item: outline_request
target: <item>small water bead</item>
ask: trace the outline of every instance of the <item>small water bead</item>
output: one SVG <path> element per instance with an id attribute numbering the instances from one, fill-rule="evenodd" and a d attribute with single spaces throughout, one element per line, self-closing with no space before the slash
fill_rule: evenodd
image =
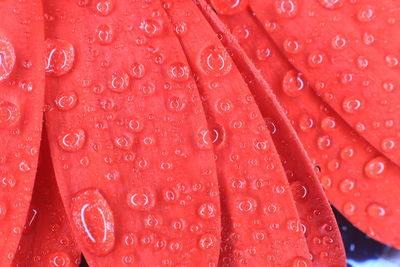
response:
<path id="1" fill-rule="evenodd" d="M 122 236 L 123 244 L 124 246 L 129 248 L 132 247 L 136 246 L 138 242 L 138 238 L 137 238 L 136 234 L 132 233 L 126 233 Z"/>
<path id="2" fill-rule="evenodd" d="M 294 55 L 299 53 L 301 51 L 301 47 L 299 42 L 296 38 L 292 37 L 289 37 L 283 41 L 283 48 L 287 53 L 292 54 Z"/>
<path id="3" fill-rule="evenodd" d="M 92 8 L 95 13 L 102 16 L 105 16 L 110 15 L 114 8 L 114 0 L 96 0 L 92 2 Z"/>
<path id="4" fill-rule="evenodd" d="M 327 190 L 331 188 L 332 186 L 332 180 L 330 176 L 326 175 L 325 175 L 320 178 L 320 182 L 324 189 Z"/>
<path id="5" fill-rule="evenodd" d="M 318 0 L 320 4 L 324 7 L 328 9 L 336 9 L 342 7 L 345 1 L 346 0 Z"/>
<path id="6" fill-rule="evenodd" d="M 168 110 L 175 112 L 179 112 L 184 110 L 187 105 L 186 103 L 186 99 L 178 96 L 169 96 L 167 100 L 167 106 Z"/>
<path id="7" fill-rule="evenodd" d="M 65 74 L 71 70 L 74 62 L 75 56 L 74 48 L 72 44 L 67 41 L 59 39 L 46 39 L 45 44 L 46 48 L 45 69 L 46 73 L 51 74 L 56 76 L 60 76 Z"/>
<path id="8" fill-rule="evenodd" d="M 178 22 L 174 24 L 175 33 L 178 35 L 182 36 L 183 35 L 187 32 L 187 24 L 185 22 L 181 21 L 182 22 Z"/>
<path id="9" fill-rule="evenodd" d="M 336 119 L 333 117 L 330 116 L 323 118 L 321 122 L 321 127 L 323 130 L 328 131 L 332 130 L 336 128 Z"/>
<path id="10" fill-rule="evenodd" d="M 289 70 L 285 75 L 282 82 L 282 88 L 284 92 L 287 96 L 293 97 L 298 96 L 300 95 L 304 88 L 304 86 L 303 75 L 293 70 Z"/>
<path id="11" fill-rule="evenodd" d="M 154 84 L 150 82 L 145 82 L 147 83 L 142 84 L 139 89 L 143 94 L 143 95 L 148 96 L 150 96 L 154 94 L 156 88 Z"/>
<path id="12" fill-rule="evenodd" d="M 102 24 L 98 26 L 96 30 L 96 37 L 98 42 L 103 45 L 107 45 L 113 42 L 114 38 L 114 31 L 112 26 L 108 24 Z"/>
<path id="13" fill-rule="evenodd" d="M 10 75 L 13 70 L 15 64 L 16 58 L 15 52 L 13 46 L 9 41 L 3 39 L 1 40 L 0 41 L 0 82 L 4 80 Z"/>
<path id="14" fill-rule="evenodd" d="M 259 45 L 256 50 L 256 56 L 259 61 L 265 61 L 270 57 L 271 53 L 271 52 L 270 48 L 263 44 L 261 45 Z"/>
<path id="15" fill-rule="evenodd" d="M 118 71 L 113 73 L 110 80 L 108 84 L 109 89 L 113 91 L 114 92 L 120 93 L 124 91 L 128 88 L 129 84 L 130 81 L 129 76 L 126 72 L 122 72 Z"/>
<path id="16" fill-rule="evenodd" d="M 325 150 L 331 147 L 332 143 L 330 136 L 324 135 L 326 136 L 320 136 L 317 140 L 317 145 L 320 150 Z"/>
<path id="17" fill-rule="evenodd" d="M 353 96 L 348 98 L 347 98 L 343 101 L 342 106 L 342 107 L 345 112 L 350 114 L 354 114 L 361 109 L 363 101 L 360 97 Z"/>
<path id="18" fill-rule="evenodd" d="M 148 216 L 144 218 L 144 224 L 146 228 L 150 228 L 155 229 L 159 228 L 163 224 L 163 220 L 162 220 L 161 216 L 154 214 L 153 214 L 146 215 Z"/>
<path id="19" fill-rule="evenodd" d="M 295 16 L 296 16 L 298 9 L 298 4 L 297 0 L 275 0 L 275 10 L 278 15 L 285 18 L 291 18 Z"/>
<path id="20" fill-rule="evenodd" d="M 357 67 L 361 70 L 363 70 L 367 68 L 369 64 L 369 62 L 367 58 L 363 56 L 358 56 L 360 57 L 357 57 L 356 61 Z"/>
<path id="21" fill-rule="evenodd" d="M 162 189 L 162 195 L 164 200 L 169 203 L 174 203 L 178 201 L 179 199 L 179 191 L 172 188 Z"/>
<path id="22" fill-rule="evenodd" d="M 220 113 L 225 113 L 229 112 L 233 110 L 233 104 L 230 99 L 223 98 L 225 99 L 220 99 L 216 102 L 215 107 L 216 107 L 216 111 Z"/>
<path id="23" fill-rule="evenodd" d="M 136 79 L 140 79 L 143 78 L 146 72 L 145 70 L 145 66 L 143 64 L 139 63 L 134 63 L 130 66 L 129 73 L 132 77 Z"/>
<path id="24" fill-rule="evenodd" d="M 341 159 L 346 160 L 348 160 L 354 156 L 355 152 L 354 148 L 352 147 L 354 146 L 347 146 L 343 148 L 340 153 Z"/>
<path id="25" fill-rule="evenodd" d="M 50 267 L 68 267 L 73 266 L 70 264 L 72 264 L 70 256 L 67 253 L 63 252 L 53 252 L 55 253 L 51 253 L 48 257 L 48 265 L 45 266 Z"/>
<path id="26" fill-rule="evenodd" d="M 384 152 L 389 153 L 393 152 L 396 148 L 396 139 L 394 138 L 386 138 L 381 141 L 381 148 Z"/>
<path id="27" fill-rule="evenodd" d="M 0 128 L 8 128 L 13 126 L 17 124 L 20 119 L 21 115 L 20 111 L 18 107 L 18 106 L 10 102 L 4 100 L 0 100 Z"/>
<path id="28" fill-rule="evenodd" d="M 369 22 L 373 20 L 375 16 L 375 8 L 372 6 L 367 5 L 360 8 L 359 9 L 357 12 L 357 17 L 358 21 L 363 22 Z"/>
<path id="29" fill-rule="evenodd" d="M 154 38 L 159 36 L 162 34 L 163 30 L 163 24 L 158 21 L 151 19 L 147 20 L 142 21 L 139 28 L 143 31 L 146 36 L 150 38 Z"/>
<path id="30" fill-rule="evenodd" d="M 200 55 L 200 66 L 203 71 L 208 74 L 218 77 L 223 76 L 227 74 L 231 71 L 232 67 L 232 60 L 227 52 L 223 47 L 219 47 L 211 45 L 203 49 Z"/>
<path id="31" fill-rule="evenodd" d="M 255 199 L 248 197 L 247 197 L 243 199 L 238 199 L 235 201 L 235 205 L 238 210 L 244 213 L 252 213 L 256 211 L 257 207 L 257 203 Z"/>
<path id="32" fill-rule="evenodd" d="M 168 74 L 171 79 L 175 81 L 180 82 L 186 81 L 189 79 L 190 75 L 190 68 L 185 64 L 181 62 L 177 62 L 170 64 L 170 65 L 168 69 Z"/>
<path id="33" fill-rule="evenodd" d="M 308 193 L 307 187 L 300 182 L 299 181 L 295 181 L 290 184 L 290 186 L 293 196 L 296 201 L 299 201 L 305 199 L 307 196 L 307 191 Z"/>
<path id="34" fill-rule="evenodd" d="M 205 203 L 201 205 L 198 210 L 198 214 L 199 214 L 201 218 L 206 219 L 214 218 L 216 216 L 217 212 L 217 207 L 212 203 Z"/>
<path id="35" fill-rule="evenodd" d="M 295 257 L 293 261 L 292 260 L 292 264 L 291 267 L 311 267 L 312 265 L 310 261 L 310 260 L 307 259 L 302 257 Z"/>
<path id="36" fill-rule="evenodd" d="M 128 123 L 128 126 L 130 130 L 136 133 L 138 133 L 142 131 L 144 127 L 144 123 L 142 118 L 136 117 L 131 117 L 131 118 Z"/>
<path id="37" fill-rule="evenodd" d="M 214 7 L 218 14 L 225 15 L 230 15 L 242 12 L 246 9 L 249 1 L 247 0 L 211 0 L 211 5 Z"/>
<path id="38" fill-rule="evenodd" d="M 132 148 L 134 141 L 134 139 L 132 135 L 128 134 L 123 134 L 114 138 L 114 144 L 120 149 L 125 150 L 129 150 Z"/>
<path id="39" fill-rule="evenodd" d="M 58 143 L 61 148 L 66 151 L 73 152 L 75 152 L 81 149 L 85 143 L 86 139 L 86 135 L 84 130 L 79 128 L 75 128 L 67 130 L 61 132 L 61 133 L 58 137 Z"/>
<path id="40" fill-rule="evenodd" d="M 115 242 L 114 221 L 113 213 L 108 203 L 98 189 L 88 189 L 78 192 L 72 199 L 71 205 L 72 219 L 74 225 L 77 230 L 86 249 L 96 256 L 108 255 L 114 247 Z"/>
<path id="41" fill-rule="evenodd" d="M 383 175 L 382 174 L 384 173 L 387 162 L 385 158 L 379 156 L 371 160 L 365 165 L 364 170 L 365 174 L 368 178 L 375 179 L 379 179 L 383 178 Z"/>
<path id="42" fill-rule="evenodd" d="M 125 265 L 133 265 L 135 262 L 135 256 L 133 255 L 125 255 L 121 257 L 121 262 Z"/>
<path id="43" fill-rule="evenodd" d="M 375 39 L 374 35 L 371 34 L 367 32 L 364 33 L 362 38 L 365 45 L 370 45 L 374 43 L 375 41 Z"/>
<path id="44" fill-rule="evenodd" d="M 148 210 L 152 209 L 155 205 L 156 200 L 154 192 L 149 188 L 143 187 L 138 187 L 140 188 L 135 188 L 130 190 L 130 191 L 127 195 L 127 203 L 129 207 L 135 210 Z"/>
<path id="45" fill-rule="evenodd" d="M 78 102 L 78 98 L 76 93 L 73 91 L 69 91 L 59 94 L 55 100 L 55 103 L 58 109 L 64 111 L 70 110 L 76 106 Z"/>
<path id="46" fill-rule="evenodd" d="M 250 35 L 250 31 L 245 24 L 235 25 L 231 30 L 232 34 L 236 37 L 239 42 L 244 41 L 248 39 Z"/>
<path id="47" fill-rule="evenodd" d="M 351 179 L 345 179 L 341 181 L 339 185 L 339 190 L 343 193 L 348 193 L 352 191 L 354 189 L 355 185 L 355 181 Z"/>
<path id="48" fill-rule="evenodd" d="M 384 59 L 386 63 L 387 66 L 391 68 L 397 67 L 399 64 L 399 58 L 397 56 L 390 54 L 388 55 L 386 55 Z"/>
<path id="49" fill-rule="evenodd" d="M 202 235 L 199 240 L 199 246 L 200 248 L 205 250 L 212 249 L 217 247 L 218 241 L 215 235 L 210 233 L 205 233 L 207 234 Z"/>
<path id="50" fill-rule="evenodd" d="M 343 36 L 338 34 L 339 35 L 337 35 L 332 39 L 331 44 L 332 48 L 338 50 L 339 50 L 343 49 L 346 45 L 347 41 Z"/>
<path id="51" fill-rule="evenodd" d="M 278 24 L 275 22 L 267 20 L 267 21 L 264 22 L 264 27 L 265 31 L 267 31 L 269 33 L 273 33 L 277 31 L 278 29 Z"/>
<path id="52" fill-rule="evenodd" d="M 310 53 L 308 57 L 308 65 L 313 68 L 316 68 L 322 66 L 326 61 L 326 55 L 324 52 L 320 51 L 314 51 Z"/>
<path id="53" fill-rule="evenodd" d="M 302 225 L 300 220 L 295 220 L 295 219 L 293 220 L 288 220 L 286 226 L 287 229 L 292 232 L 297 233 L 301 233 L 302 231 Z"/>
<path id="54" fill-rule="evenodd" d="M 366 211 L 369 216 L 374 218 L 378 218 L 382 217 L 386 215 L 386 210 L 379 204 L 373 203 L 369 205 L 368 204 Z"/>
<path id="55" fill-rule="evenodd" d="M 299 127 L 302 132 L 308 132 L 312 129 L 314 125 L 314 121 L 312 117 L 308 115 L 301 115 L 298 122 Z"/>

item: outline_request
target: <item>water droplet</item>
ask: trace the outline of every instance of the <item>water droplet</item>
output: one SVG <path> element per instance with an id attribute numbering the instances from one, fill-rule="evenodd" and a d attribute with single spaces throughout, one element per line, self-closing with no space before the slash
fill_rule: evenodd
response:
<path id="1" fill-rule="evenodd" d="M 300 201 L 306 198 L 307 194 L 307 187 L 305 186 L 300 182 L 298 181 L 296 181 L 290 184 L 290 185 L 293 196 L 296 201 Z"/>
<path id="2" fill-rule="evenodd" d="M 73 65 L 74 60 L 75 56 L 74 48 L 71 43 L 67 41 L 59 39 L 48 39 L 45 41 L 46 47 L 46 56 L 45 69 L 46 73 L 51 74 L 57 76 L 63 75 L 70 71 Z"/>
<path id="3" fill-rule="evenodd" d="M 59 251 L 60 252 L 55 252 L 49 255 L 48 258 L 48 265 L 45 266 L 49 267 L 68 267 L 72 266 L 71 263 L 71 259 L 69 255 L 67 253 Z"/>
<path id="4" fill-rule="evenodd" d="M 14 49 L 12 44 L 8 41 L 3 39 L 4 40 L 0 40 L 0 82 L 6 79 L 11 73 L 14 67 L 16 58 Z"/>
<path id="5" fill-rule="evenodd" d="M 140 29 L 144 32 L 147 37 L 152 38 L 156 37 L 161 35 L 163 31 L 163 27 L 162 24 L 155 20 L 149 19 L 151 20 L 146 20 L 142 21 L 140 25 Z"/>
<path id="6" fill-rule="evenodd" d="M 331 9 L 336 9 L 342 7 L 345 1 L 346 0 L 318 0 L 321 5 L 326 8 Z"/>
<path id="7" fill-rule="evenodd" d="M 6 203 L 2 201 L 0 201 L 0 220 L 4 219 L 6 217 L 7 211 L 8 210 L 7 207 Z"/>
<path id="8" fill-rule="evenodd" d="M 114 31 L 111 25 L 107 24 L 102 24 L 98 26 L 96 30 L 96 37 L 98 42 L 103 45 L 107 45 L 111 43 L 114 39 Z"/>
<path id="9" fill-rule="evenodd" d="M 355 182 L 351 179 L 345 179 L 341 181 L 339 185 L 339 190 L 344 193 L 346 193 L 350 192 L 354 189 L 355 185 Z"/>
<path id="10" fill-rule="evenodd" d="M 216 103 L 216 108 L 217 112 L 222 113 L 226 113 L 232 111 L 233 107 L 233 103 L 228 99 L 219 99 Z"/>
<path id="11" fill-rule="evenodd" d="M 382 140 L 381 144 L 381 148 L 383 151 L 388 153 L 393 152 L 396 147 L 396 140 L 393 138 L 386 138 Z"/>
<path id="12" fill-rule="evenodd" d="M 202 70 L 206 73 L 217 77 L 222 76 L 227 74 L 231 71 L 232 67 L 232 61 L 225 49 L 221 47 L 209 46 L 202 50 L 200 57 L 200 65 Z"/>
<path id="13" fill-rule="evenodd" d="M 200 239 L 199 240 L 199 246 L 200 248 L 205 250 L 210 249 L 216 248 L 218 243 L 217 239 L 215 235 L 210 233 L 205 233 L 207 234 L 202 235 Z"/>
<path id="14" fill-rule="evenodd" d="M 146 228 L 156 229 L 160 227 L 162 227 L 161 226 L 163 222 L 161 216 L 154 214 L 149 214 L 148 216 L 144 218 L 144 224 Z"/>
<path id="15" fill-rule="evenodd" d="M 211 4 L 219 14 L 224 15 L 230 15 L 239 13 L 243 11 L 247 8 L 248 2 L 248 0 L 210 0 Z"/>
<path id="16" fill-rule="evenodd" d="M 240 199 L 239 199 L 235 201 L 235 205 L 239 211 L 243 212 L 244 213 L 251 213 L 255 212 L 257 207 L 257 203 L 255 199 L 247 197 L 248 198 Z"/>
<path id="17" fill-rule="evenodd" d="M 132 148 L 134 140 L 132 136 L 128 134 L 125 134 L 118 136 L 115 138 L 114 139 L 114 144 L 119 148 L 123 150 L 129 150 Z"/>
<path id="18" fill-rule="evenodd" d="M 363 56 L 359 56 L 358 58 L 357 56 L 356 64 L 357 62 L 357 67 L 361 70 L 363 70 L 367 68 L 369 64 L 369 62 L 367 58 Z"/>
<path id="19" fill-rule="evenodd" d="M 113 248 L 115 242 L 114 225 L 114 220 L 113 213 L 108 203 L 98 189 L 88 189 L 73 195 L 71 206 L 72 216 L 72 220 L 80 236 L 84 246 L 92 253 L 97 256 L 107 255 Z"/>
<path id="20" fill-rule="evenodd" d="M 58 137 L 58 143 L 61 148 L 66 151 L 75 152 L 81 149 L 85 143 L 86 137 L 85 132 L 83 129 L 75 128 L 74 129 L 70 129 L 62 132 L 61 133 Z"/>
<path id="21" fill-rule="evenodd" d="M 155 90 L 156 89 L 154 84 L 150 82 L 147 82 L 145 83 L 140 86 L 140 91 L 144 94 L 142 95 L 149 96 L 150 96 L 154 94 Z"/>
<path id="22" fill-rule="evenodd" d="M 379 218 L 384 216 L 386 215 L 386 211 L 381 205 L 374 203 L 369 205 L 368 204 L 367 211 L 366 209 L 368 215 L 371 217 L 375 218 Z"/>
<path id="23" fill-rule="evenodd" d="M 109 86 L 110 90 L 111 90 L 118 93 L 125 91 L 128 88 L 129 84 L 129 75 L 126 73 L 117 71 L 112 74 L 111 79 L 109 82 Z"/>
<path id="24" fill-rule="evenodd" d="M 348 160 L 354 156 L 355 152 L 353 147 L 351 146 L 348 146 L 344 147 L 341 151 L 340 155 L 343 160 Z"/>
<path id="25" fill-rule="evenodd" d="M 123 244 L 124 246 L 130 248 L 128 247 L 133 247 L 137 245 L 138 241 L 136 234 L 132 233 L 126 233 L 122 236 Z"/>
<path id="26" fill-rule="evenodd" d="M 333 49 L 340 50 L 344 48 L 347 42 L 347 40 L 342 36 L 338 34 L 339 35 L 337 35 L 332 39 L 331 44 Z"/>
<path id="27" fill-rule="evenodd" d="M 177 190 L 170 188 L 168 189 L 163 189 L 162 193 L 163 199 L 167 202 L 174 203 L 172 202 L 177 202 L 179 199 L 179 192 Z"/>
<path id="28" fill-rule="evenodd" d="M 334 117 L 331 117 L 329 116 L 322 119 L 321 124 L 321 128 L 326 131 L 329 131 L 335 129 L 336 125 L 336 121 Z"/>
<path id="29" fill-rule="evenodd" d="M 62 92 L 55 100 L 55 103 L 58 108 L 59 109 L 63 111 L 71 110 L 73 108 L 77 105 L 78 99 L 77 94 L 73 91 Z"/>
<path id="30" fill-rule="evenodd" d="M 329 175 L 325 175 L 320 178 L 320 182 L 324 189 L 327 190 L 331 188 L 332 184 L 332 180 Z"/>
<path id="31" fill-rule="evenodd" d="M 144 126 L 143 120 L 141 118 L 137 117 L 134 117 L 130 119 L 128 125 L 130 130 L 136 133 L 141 132 L 143 130 Z"/>
<path id="32" fill-rule="evenodd" d="M 311 267 L 312 265 L 310 261 L 310 260 L 307 259 L 302 257 L 296 257 L 292 262 L 292 267 Z"/>
<path id="33" fill-rule="evenodd" d="M 175 29 L 175 33 L 178 35 L 184 35 L 186 33 L 187 29 L 187 24 L 184 22 L 178 22 L 174 24 Z"/>
<path id="34" fill-rule="evenodd" d="M 171 63 L 168 69 L 168 74 L 171 79 L 175 81 L 180 82 L 185 81 L 189 79 L 190 71 L 189 67 L 185 64 L 180 62 Z"/>
<path id="35" fill-rule="evenodd" d="M 106 16 L 110 14 L 113 11 L 114 7 L 114 1 L 112 0 L 97 0 L 92 2 L 93 4 L 93 11 L 97 14 L 102 16 Z"/>
<path id="36" fill-rule="evenodd" d="M 310 53 L 308 57 L 308 63 L 310 67 L 315 68 L 319 67 L 324 64 L 324 63 L 326 60 L 326 56 L 324 52 L 320 51 L 314 51 Z"/>
<path id="37" fill-rule="evenodd" d="M 306 115 L 302 115 L 299 119 L 298 124 L 301 131 L 305 132 L 309 132 L 314 125 L 314 121 L 310 116 Z"/>
<path id="38" fill-rule="evenodd" d="M 293 37 L 289 37 L 283 41 L 283 48 L 287 53 L 292 54 L 297 54 L 300 52 L 301 48 L 299 41 L 295 38 Z"/>
<path id="39" fill-rule="evenodd" d="M 275 9 L 278 15 L 285 18 L 291 18 L 297 15 L 298 5 L 297 0 L 275 0 Z"/>
<path id="40" fill-rule="evenodd" d="M 285 75 L 282 82 L 282 88 L 285 94 L 291 97 L 299 96 L 302 91 L 303 91 L 304 87 L 304 82 L 302 78 L 302 74 L 297 72 L 293 70 L 289 70 Z"/>
<path id="41" fill-rule="evenodd" d="M 386 55 L 385 58 L 386 65 L 391 68 L 395 67 L 399 65 L 399 60 L 397 56 L 389 54 L 390 55 Z"/>
<path id="42" fill-rule="evenodd" d="M 373 20 L 375 15 L 374 7 L 370 6 L 362 6 L 357 12 L 357 19 L 361 22 L 369 22 Z"/>
<path id="43" fill-rule="evenodd" d="M 205 203 L 201 205 L 198 210 L 198 214 L 199 214 L 201 218 L 206 219 L 214 218 L 216 216 L 217 210 L 216 206 L 212 203 Z"/>
<path id="44" fill-rule="evenodd" d="M 256 55 L 258 60 L 262 61 L 266 61 L 270 56 L 271 55 L 271 51 L 267 46 L 263 44 L 264 45 L 259 45 L 256 50 Z"/>
<path id="45" fill-rule="evenodd" d="M 361 108 L 362 104 L 362 100 L 358 97 L 353 96 L 348 98 L 347 98 L 343 101 L 342 106 L 343 110 L 348 113 L 351 114 L 353 114 L 357 112 Z"/>
<path id="46" fill-rule="evenodd" d="M 140 79 L 144 77 L 145 73 L 145 66 L 143 64 L 139 63 L 135 63 L 131 65 L 130 70 L 130 74 L 132 77 L 136 79 Z"/>
<path id="47" fill-rule="evenodd" d="M 364 170 L 365 173 L 367 177 L 374 179 L 378 179 L 383 178 L 382 175 L 385 169 L 386 163 L 386 159 L 378 156 L 378 157 L 375 158 L 371 160 L 365 165 Z"/>
<path id="48" fill-rule="evenodd" d="M 328 136 L 320 136 L 317 140 L 317 145 L 320 150 L 325 150 L 331 147 L 332 143 L 331 138 Z"/>
<path id="49" fill-rule="evenodd" d="M 135 188 L 130 191 L 127 196 L 127 202 L 129 207 L 135 210 L 149 210 L 154 207 L 155 203 L 155 195 L 153 191 L 151 189 L 143 187 L 139 187 L 141 188 Z"/>
<path id="50" fill-rule="evenodd" d="M 0 100 L 0 128 L 8 128 L 15 125 L 20 119 L 21 114 L 19 108 L 14 104 L 10 102 L 6 101 Z"/>
<path id="51" fill-rule="evenodd" d="M 185 99 L 182 98 L 178 96 L 172 96 L 168 98 L 167 103 L 167 108 L 171 111 L 178 112 L 182 111 L 186 107 L 186 103 Z"/>

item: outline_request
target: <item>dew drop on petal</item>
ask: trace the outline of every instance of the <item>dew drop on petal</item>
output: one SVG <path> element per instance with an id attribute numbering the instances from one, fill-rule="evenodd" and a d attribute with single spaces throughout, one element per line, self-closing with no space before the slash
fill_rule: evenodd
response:
<path id="1" fill-rule="evenodd" d="M 242 12 L 246 9 L 249 1 L 247 0 L 211 0 L 211 5 L 214 7 L 218 14 L 225 15 L 230 15 Z"/>
<path id="2" fill-rule="evenodd" d="M 342 193 L 346 193 L 350 192 L 354 189 L 355 185 L 355 182 L 351 179 L 345 179 L 341 181 L 339 185 L 339 189 Z"/>
<path id="3" fill-rule="evenodd" d="M 69 91 L 59 94 L 55 100 L 55 103 L 58 109 L 64 111 L 70 110 L 76 106 L 78 101 L 78 99 L 77 94 L 73 91 Z"/>
<path id="4" fill-rule="evenodd" d="M 356 113 L 362 106 L 362 102 L 361 98 L 353 96 L 348 98 L 347 98 L 343 101 L 342 106 L 343 110 L 347 113 L 352 114 Z"/>
<path id="5" fill-rule="evenodd" d="M 136 79 L 140 79 L 144 77 L 145 73 L 145 66 L 143 64 L 139 63 L 133 63 L 130 67 L 130 71 L 129 71 L 131 76 Z"/>
<path id="6" fill-rule="evenodd" d="M 291 18 L 295 16 L 296 16 L 298 8 L 298 4 L 297 0 L 275 0 L 275 10 L 278 15 L 285 18 Z"/>
<path id="7" fill-rule="evenodd" d="M 50 267 L 70 267 L 72 263 L 70 255 L 67 254 L 67 253 L 59 251 L 60 252 L 55 252 L 48 255 L 48 264 L 45 266 Z"/>
<path id="8" fill-rule="evenodd" d="M 0 41 L 0 82 L 6 79 L 11 73 L 14 67 L 16 59 L 15 52 L 13 46 L 9 41 L 3 39 L 1 40 Z"/>
<path id="9" fill-rule="evenodd" d="M 346 0 L 318 0 L 320 4 L 324 7 L 328 9 L 336 9 L 342 7 L 345 1 Z"/>
<path id="10" fill-rule="evenodd" d="M 205 233 L 207 234 L 202 235 L 199 240 L 199 246 L 200 248 L 205 250 L 212 249 L 217 247 L 217 243 L 218 243 L 217 239 L 215 235 L 210 233 Z"/>
<path id="11" fill-rule="evenodd" d="M 100 256 L 110 253 L 114 247 L 115 241 L 114 218 L 113 213 L 107 201 L 98 189 L 88 189 L 77 193 L 72 199 L 71 206 L 72 216 L 72 220 L 81 240 L 83 241 L 85 248 L 95 255 Z"/>
<path id="12" fill-rule="evenodd" d="M 128 88 L 130 79 L 128 73 L 118 71 L 113 73 L 110 80 L 108 84 L 108 87 L 114 92 L 120 93 L 124 91 Z"/>
<path id="13" fill-rule="evenodd" d="M 127 195 L 127 203 L 129 207 L 135 210 L 148 210 L 152 209 L 155 205 L 155 196 L 154 192 L 150 189 L 145 187 L 139 187 L 137 188 L 131 189 Z"/>
<path id="14" fill-rule="evenodd" d="M 19 121 L 21 116 L 19 108 L 14 104 L 10 102 L 6 101 L 0 100 L 0 128 L 7 128 L 13 126 Z"/>
<path id="15" fill-rule="evenodd" d="M 170 65 L 168 69 L 168 74 L 171 79 L 178 82 L 186 81 L 189 79 L 190 71 L 189 67 L 185 64 L 180 62 L 175 62 Z"/>
<path id="16" fill-rule="evenodd" d="M 73 152 L 75 152 L 81 149 L 85 143 L 86 137 L 85 131 L 83 129 L 75 128 L 63 131 L 58 137 L 58 143 L 61 148 L 66 151 Z"/>
<path id="17" fill-rule="evenodd" d="M 129 134 L 123 134 L 114 138 L 114 144 L 120 149 L 125 150 L 129 150 L 132 148 L 134 140 L 132 136 Z"/>
<path id="18" fill-rule="evenodd" d="M 302 74 L 297 72 L 293 70 L 289 70 L 285 75 L 282 82 L 282 88 L 285 94 L 288 96 L 292 97 L 299 96 L 302 91 L 303 91 L 304 87 L 304 81 L 302 77 Z"/>
<path id="19" fill-rule="evenodd" d="M 92 8 L 95 13 L 95 14 L 103 16 L 105 16 L 110 15 L 114 8 L 114 0 L 94 0 L 96 1 L 92 1 Z"/>
<path id="20" fill-rule="evenodd" d="M 114 31 L 111 25 L 107 24 L 102 24 L 98 26 L 96 30 L 96 37 L 98 42 L 103 45 L 107 45 L 111 43 L 114 39 Z"/>
<path id="21" fill-rule="evenodd" d="M 152 19 L 141 21 L 140 28 L 144 33 L 147 37 L 152 38 L 157 37 L 161 35 L 163 31 L 163 25 L 159 22 L 155 20 Z"/>
<path id="22" fill-rule="evenodd" d="M 366 211 L 369 216 L 373 218 L 378 218 L 382 217 L 386 215 L 386 210 L 380 205 L 375 203 L 371 203 L 373 204 L 368 205 Z"/>
<path id="23" fill-rule="evenodd" d="M 203 49 L 200 55 L 200 66 L 203 71 L 208 74 L 212 75 L 216 77 L 222 76 L 227 74 L 231 71 L 232 67 L 232 60 L 224 48 L 212 46 L 209 46 Z"/>
<path id="24" fill-rule="evenodd" d="M 365 165 L 364 170 L 365 173 L 368 178 L 377 179 L 383 178 L 382 174 L 384 173 L 386 165 L 386 159 L 382 157 L 379 156 L 371 160 Z"/>
<path id="25" fill-rule="evenodd" d="M 283 48 L 287 53 L 292 54 L 297 54 L 300 52 L 301 48 L 299 41 L 296 38 L 292 37 L 287 37 L 283 42 Z"/>
<path id="26" fill-rule="evenodd" d="M 47 39 L 45 42 L 46 48 L 45 69 L 46 73 L 51 74 L 57 76 L 63 75 L 70 71 L 73 65 L 75 57 L 75 54 L 73 45 L 67 41 L 59 39 Z"/>
<path id="27" fill-rule="evenodd" d="M 216 206 L 212 203 L 205 203 L 201 205 L 198 210 L 198 214 L 199 214 L 201 218 L 206 219 L 214 218 L 216 216 L 217 210 Z"/>
<path id="28" fill-rule="evenodd" d="M 394 138 L 386 138 L 381 141 L 381 148 L 384 152 L 388 153 L 393 152 L 396 148 L 396 139 Z"/>

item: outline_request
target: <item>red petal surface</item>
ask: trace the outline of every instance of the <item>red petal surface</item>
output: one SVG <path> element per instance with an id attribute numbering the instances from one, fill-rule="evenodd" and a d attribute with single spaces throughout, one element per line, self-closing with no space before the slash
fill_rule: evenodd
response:
<path id="1" fill-rule="evenodd" d="M 30 204 L 37 164 L 42 123 L 42 111 L 44 95 L 43 26 L 41 14 L 41 1 L 16 1 L 6 0 L 0 2 L 0 117 L 0 175 L 1 179 L 0 192 L 0 243 L 0 266 L 9 266 L 13 260 L 23 229 Z"/>

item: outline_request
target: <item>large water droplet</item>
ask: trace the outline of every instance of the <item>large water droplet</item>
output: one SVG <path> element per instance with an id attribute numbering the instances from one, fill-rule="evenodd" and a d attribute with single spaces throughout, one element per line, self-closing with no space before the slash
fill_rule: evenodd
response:
<path id="1" fill-rule="evenodd" d="M 226 50 L 222 47 L 208 46 L 201 52 L 200 57 L 200 65 L 202 70 L 206 73 L 217 77 L 222 76 L 227 74 L 231 71 L 232 67 L 232 61 Z"/>
<path id="2" fill-rule="evenodd" d="M 71 43 L 64 40 L 58 39 L 47 39 L 45 43 L 46 45 L 46 54 L 45 69 L 46 73 L 51 74 L 58 76 L 65 74 L 70 71 L 73 65 L 74 59 L 75 57 L 74 48 Z"/>
<path id="3" fill-rule="evenodd" d="M 87 249 L 92 253 L 99 256 L 108 254 L 113 249 L 115 241 L 114 226 L 114 219 L 112 210 L 106 200 L 98 189 L 88 189 L 73 195 L 71 206 L 72 216 L 72 220 L 86 249 Z"/>
<path id="4" fill-rule="evenodd" d="M 58 143 L 61 148 L 66 151 L 74 152 L 80 150 L 83 146 L 85 143 L 86 137 L 85 132 L 83 129 L 75 128 L 74 129 L 70 129 L 62 132 L 61 133 L 58 137 Z"/>
<path id="5" fill-rule="evenodd" d="M 11 73 L 14 67 L 16 58 L 13 46 L 11 43 L 6 40 L 2 39 L 4 40 L 0 40 L 0 82 L 8 77 Z"/>

